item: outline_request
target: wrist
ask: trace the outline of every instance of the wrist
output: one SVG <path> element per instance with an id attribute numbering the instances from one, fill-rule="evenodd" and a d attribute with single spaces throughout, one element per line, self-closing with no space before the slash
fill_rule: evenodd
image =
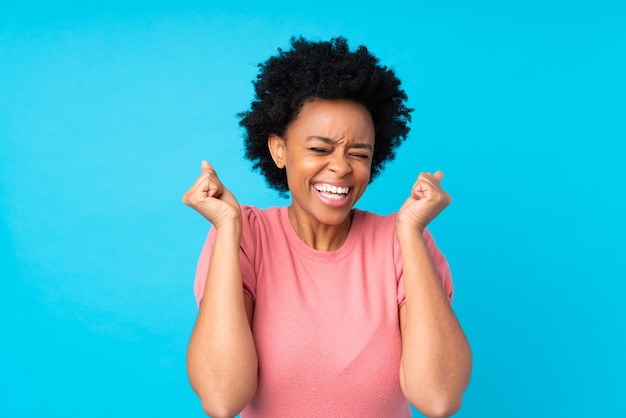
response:
<path id="1" fill-rule="evenodd" d="M 427 244 L 426 241 L 421 233 L 415 233 L 411 234 L 405 233 L 397 233 L 397 237 L 400 248 L 404 251 L 408 249 L 423 248 L 427 248 Z M 409 252 L 414 251 L 410 250 Z"/>
<path id="2" fill-rule="evenodd" d="M 405 220 L 397 219 L 396 222 L 396 231 L 398 235 L 417 236 L 422 237 L 426 226 L 421 224 Z"/>
<path id="3" fill-rule="evenodd" d="M 240 219 L 235 220 L 219 223 L 221 224 L 215 224 L 213 225 L 216 231 L 216 239 L 228 238 L 232 238 L 238 241 L 241 239 L 242 231 L 242 223 Z"/>

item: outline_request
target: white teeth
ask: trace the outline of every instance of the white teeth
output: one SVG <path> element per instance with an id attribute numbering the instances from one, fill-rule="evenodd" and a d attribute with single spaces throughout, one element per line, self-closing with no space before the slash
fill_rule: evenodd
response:
<path id="1" fill-rule="evenodd" d="M 325 197 L 331 199 L 338 200 L 343 198 L 345 196 L 343 195 L 335 194 L 331 194 L 324 192 L 320 193 Z"/>
<path id="2" fill-rule="evenodd" d="M 314 187 L 319 191 L 326 197 L 337 199 L 341 198 L 349 192 L 349 187 L 338 187 L 333 185 L 325 184 L 315 184 Z"/>

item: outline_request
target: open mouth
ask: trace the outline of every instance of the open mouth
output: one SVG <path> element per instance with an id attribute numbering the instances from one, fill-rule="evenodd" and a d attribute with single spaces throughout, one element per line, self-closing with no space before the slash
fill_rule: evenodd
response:
<path id="1" fill-rule="evenodd" d="M 350 187 L 340 187 L 332 185 L 319 183 L 312 186 L 323 196 L 329 199 L 340 200 L 346 197 L 350 191 Z"/>

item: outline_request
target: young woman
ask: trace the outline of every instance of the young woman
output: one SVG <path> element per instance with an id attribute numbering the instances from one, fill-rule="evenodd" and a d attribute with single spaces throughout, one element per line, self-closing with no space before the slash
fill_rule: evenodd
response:
<path id="1" fill-rule="evenodd" d="M 409 132 L 410 110 L 405 106 L 406 96 L 397 77 L 363 46 L 351 52 L 344 37 L 314 43 L 300 38 L 261 65 L 255 85 L 256 96 L 250 110 L 241 114 L 241 124 L 245 129 L 246 156 L 274 190 L 292 195 L 290 206 L 264 209 L 240 205 L 207 161 L 202 161 L 201 174 L 182 199 L 213 224 L 200 257 L 194 288 L 200 310 L 188 347 L 188 375 L 207 415 L 227 418 L 241 413 L 242 417 L 411 417 L 410 403 L 429 417 L 450 416 L 458 410 L 471 373 L 471 349 L 450 305 L 453 290 L 448 265 L 425 227 L 449 204 L 450 198 L 440 185 L 443 173 L 420 173 L 399 212 L 383 217 L 353 207 Z"/>

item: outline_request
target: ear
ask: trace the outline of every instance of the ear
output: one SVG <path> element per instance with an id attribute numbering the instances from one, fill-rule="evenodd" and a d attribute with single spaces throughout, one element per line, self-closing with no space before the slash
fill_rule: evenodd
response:
<path id="1" fill-rule="evenodd" d="M 281 169 L 285 167 L 285 140 L 279 136 L 275 134 L 270 134 L 268 138 L 268 147 L 272 157 L 277 167 Z"/>

